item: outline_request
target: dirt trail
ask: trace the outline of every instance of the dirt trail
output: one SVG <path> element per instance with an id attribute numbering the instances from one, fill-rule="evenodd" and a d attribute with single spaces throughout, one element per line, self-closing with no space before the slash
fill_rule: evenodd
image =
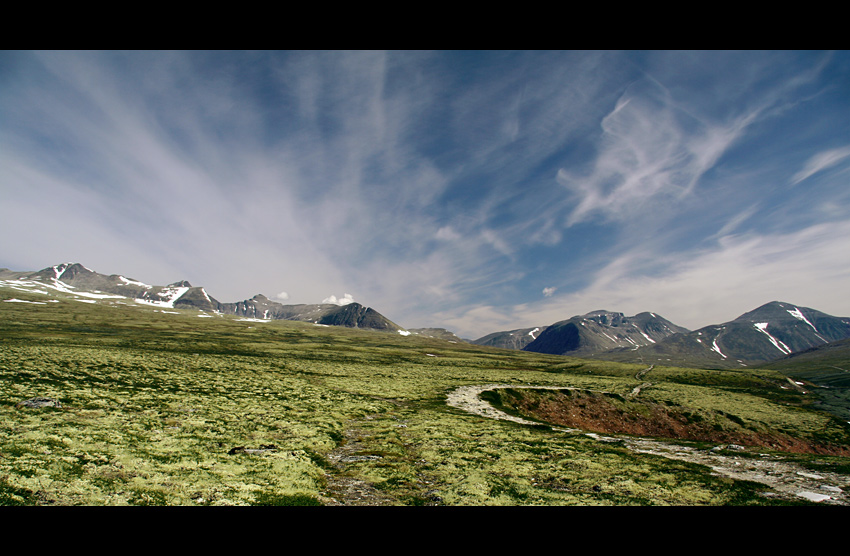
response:
<path id="1" fill-rule="evenodd" d="M 387 506 L 400 505 L 399 501 L 376 488 L 366 481 L 355 478 L 346 474 L 349 464 L 372 459 L 382 459 L 378 456 L 372 455 L 360 455 L 364 445 L 358 440 L 369 434 L 366 430 L 360 428 L 360 420 L 352 420 L 347 423 L 345 434 L 345 440 L 333 451 L 328 456 L 328 461 L 336 468 L 337 472 L 326 474 L 327 487 L 321 501 L 328 506 Z M 369 415 L 363 421 L 372 419 Z"/>
<path id="2" fill-rule="evenodd" d="M 740 480 L 754 481 L 764 484 L 774 491 L 770 495 L 780 497 L 796 497 L 831 505 L 850 505 L 850 498 L 846 493 L 850 488 L 850 476 L 831 473 L 815 473 L 771 455 L 762 454 L 760 458 L 731 456 L 720 452 L 719 448 L 744 448 L 724 445 L 708 450 L 698 449 L 650 439 L 624 436 L 606 436 L 571 428 L 551 427 L 557 431 L 574 434 L 581 434 L 606 442 L 619 442 L 635 452 L 655 455 L 705 465 L 718 474 Z M 539 423 L 502 413 L 479 397 L 482 392 L 502 388 L 561 389 L 577 390 L 571 387 L 527 386 L 489 384 L 459 387 L 447 396 L 448 405 L 480 416 L 531 425 Z"/>
<path id="3" fill-rule="evenodd" d="M 650 387 L 653 384 L 649 382 L 644 382 L 633 389 L 629 395 L 629 397 L 637 397 L 642 389 Z M 637 373 L 634 377 L 638 380 L 642 380 L 643 376 L 654 368 L 654 364 L 653 364 Z"/>

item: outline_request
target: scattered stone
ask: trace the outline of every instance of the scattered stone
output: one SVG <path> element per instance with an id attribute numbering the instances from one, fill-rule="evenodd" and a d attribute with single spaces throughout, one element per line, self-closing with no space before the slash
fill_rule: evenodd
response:
<path id="1" fill-rule="evenodd" d="M 271 444 L 267 445 L 261 445 L 258 449 L 247 448 L 244 446 L 238 446 L 231 449 L 228 452 L 229 455 L 234 455 L 239 453 L 254 454 L 269 452 L 273 452 L 278 450 L 277 446 Z"/>
<path id="2" fill-rule="evenodd" d="M 744 451 L 747 449 L 743 446 L 734 444 L 730 444 L 728 445 L 719 445 L 711 448 L 710 452 L 720 452 L 725 450 L 734 451 Z"/>
<path id="3" fill-rule="evenodd" d="M 365 461 L 378 460 L 383 458 L 381 456 L 373 455 L 356 455 L 354 456 L 348 456 L 340 458 L 339 461 L 346 463 L 361 461 Z"/>
<path id="4" fill-rule="evenodd" d="M 807 491 L 803 491 L 796 494 L 801 497 L 809 500 L 815 502 L 821 502 L 832 498 L 828 495 L 820 494 Z"/>
<path id="5" fill-rule="evenodd" d="M 49 398 L 43 397 L 35 397 L 30 399 L 20 402 L 15 406 L 16 408 L 27 407 L 31 408 L 54 407 L 60 408 L 62 407 L 61 403 L 57 400 Z"/>

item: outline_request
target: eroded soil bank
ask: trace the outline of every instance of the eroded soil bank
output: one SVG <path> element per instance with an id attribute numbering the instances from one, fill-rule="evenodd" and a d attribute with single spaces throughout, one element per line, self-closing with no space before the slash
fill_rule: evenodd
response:
<path id="1" fill-rule="evenodd" d="M 719 411 L 696 410 L 680 406 L 659 404 L 647 400 L 627 398 L 615 394 L 578 390 L 513 389 L 506 388 L 484 392 L 483 397 L 497 407 L 524 416 L 556 425 L 605 434 L 626 434 L 635 436 L 746 445 L 788 452 L 827 455 L 850 456 L 850 446 L 794 437 L 746 423 L 737 416 Z"/>

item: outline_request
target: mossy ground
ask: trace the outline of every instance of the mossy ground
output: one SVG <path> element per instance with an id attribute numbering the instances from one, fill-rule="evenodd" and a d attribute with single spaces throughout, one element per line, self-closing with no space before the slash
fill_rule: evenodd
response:
<path id="1" fill-rule="evenodd" d="M 581 360 L 484 347 L 427 338 L 284 321 L 259 323 L 218 316 L 200 318 L 195 311 L 162 312 L 130 304 L 94 305 L 68 300 L 42 305 L 0 303 L 0 505 L 315 505 L 329 501 L 328 483 L 337 475 L 362 479 L 398 505 L 741 505 L 781 503 L 761 496 L 763 486 L 714 477 L 708 468 L 630 452 L 621 446 L 596 442 L 585 437 L 476 417 L 445 405 L 445 394 L 462 385 L 490 383 L 571 386 L 625 395 L 640 382 L 634 376 L 643 366 Z M 787 404 L 803 404 L 780 386 L 785 377 L 770 371 L 747 372 L 656 369 L 654 396 L 697 408 L 719 408 L 742 419 L 806 436 L 826 426 L 828 417 Z M 338 467 L 329 461 L 336 449 L 354 441 L 359 456 Z M 19 402 L 39 395 L 59 400 L 62 408 L 17 408 Z M 3 298 L 41 300 L 36 294 L 14 293 Z M 703 372 L 709 386 L 695 386 Z"/>

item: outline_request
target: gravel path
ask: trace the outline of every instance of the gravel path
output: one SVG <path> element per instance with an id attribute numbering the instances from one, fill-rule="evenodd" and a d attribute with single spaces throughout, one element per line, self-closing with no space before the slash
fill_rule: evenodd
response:
<path id="1" fill-rule="evenodd" d="M 846 493 L 850 488 L 850 476 L 831 473 L 814 473 L 792 463 L 783 461 L 777 456 L 762 454 L 761 458 L 737 457 L 719 453 L 719 448 L 735 449 L 735 446 L 721 446 L 707 451 L 650 439 L 624 436 L 606 436 L 575 429 L 552 427 L 556 431 L 585 435 L 600 441 L 619 442 L 635 452 L 644 453 L 705 465 L 718 474 L 736 479 L 758 482 L 766 485 L 774 492 L 769 495 L 801 498 L 830 505 L 850 505 L 850 498 Z M 576 389 L 569 387 L 531 386 L 489 384 L 459 387 L 447 396 L 447 405 L 484 417 L 531 425 L 538 423 L 509 415 L 498 410 L 478 396 L 483 392 L 500 388 Z"/>

